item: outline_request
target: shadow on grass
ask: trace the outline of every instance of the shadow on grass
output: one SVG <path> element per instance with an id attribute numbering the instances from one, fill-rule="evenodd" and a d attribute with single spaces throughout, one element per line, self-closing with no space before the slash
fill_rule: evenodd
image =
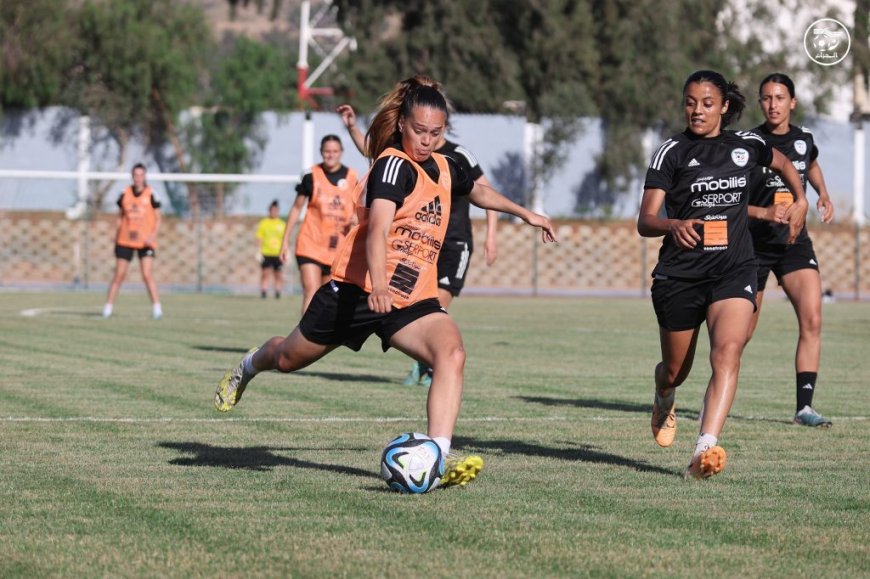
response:
<path id="1" fill-rule="evenodd" d="M 242 469 L 263 472 L 270 471 L 276 467 L 288 467 L 310 469 L 371 478 L 379 478 L 378 473 L 352 467 L 307 461 L 284 456 L 274 453 L 303 449 L 293 448 L 246 447 L 223 447 L 193 442 L 160 442 L 156 446 L 174 450 L 186 455 L 193 455 L 169 460 L 170 464 L 181 466 L 208 467 L 216 467 L 232 469 Z"/>
<path id="2" fill-rule="evenodd" d="M 483 450 L 498 451 L 508 455 L 519 455 L 536 457 L 551 458 L 569 461 L 597 463 L 626 467 L 636 471 L 662 474 L 672 476 L 682 476 L 682 472 L 667 469 L 644 462 L 597 450 L 593 447 L 588 445 L 576 445 L 572 448 L 558 448 L 539 445 L 516 440 L 492 440 L 488 441 L 459 437 L 453 440 L 457 447 L 470 447 Z"/>
<path id="3" fill-rule="evenodd" d="M 344 373 L 307 371 L 303 370 L 294 372 L 291 375 L 298 376 L 308 376 L 338 382 L 358 382 L 387 383 L 393 383 L 395 380 L 379 376 L 368 374 Z"/>
<path id="4" fill-rule="evenodd" d="M 250 348 L 227 347 L 217 346 L 200 345 L 191 346 L 193 349 L 203 351 L 210 352 L 233 353 L 242 354 L 246 354 Z"/>
<path id="5" fill-rule="evenodd" d="M 531 396 L 517 396 L 516 399 L 526 402 L 540 404 L 548 406 L 570 406 L 582 408 L 631 412 L 650 415 L 652 411 L 652 404 L 642 404 L 611 400 L 585 399 L 567 399 Z M 745 416 L 729 414 L 728 419 L 765 422 L 792 425 L 791 420 L 758 416 Z M 692 420 L 697 420 L 701 417 L 698 411 L 682 408 L 677 405 L 677 417 Z"/>

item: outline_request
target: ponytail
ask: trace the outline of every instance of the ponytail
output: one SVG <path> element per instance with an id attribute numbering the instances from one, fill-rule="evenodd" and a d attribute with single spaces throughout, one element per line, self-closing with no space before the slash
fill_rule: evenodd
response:
<path id="1" fill-rule="evenodd" d="M 708 82 L 716 86 L 722 95 L 723 101 L 728 103 L 728 110 L 722 115 L 721 126 L 723 128 L 738 120 L 746 106 L 746 101 L 744 96 L 740 91 L 736 83 L 727 81 L 720 73 L 710 70 L 699 70 L 690 75 L 684 84 L 683 93 L 690 84 L 695 83 Z"/>
<path id="2" fill-rule="evenodd" d="M 441 110 L 449 117 L 450 107 L 440 84 L 427 76 L 420 75 L 398 82 L 391 91 L 383 96 L 379 102 L 378 110 L 373 119 L 366 135 L 366 155 L 371 159 L 375 159 L 392 143 L 400 140 L 401 136 L 398 129 L 399 119 L 408 117 L 415 106 L 425 106 Z"/>

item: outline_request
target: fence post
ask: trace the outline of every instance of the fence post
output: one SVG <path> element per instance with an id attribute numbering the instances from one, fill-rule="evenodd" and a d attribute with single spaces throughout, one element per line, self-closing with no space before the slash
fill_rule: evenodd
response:
<path id="1" fill-rule="evenodd" d="M 196 289 L 197 293 L 202 293 L 203 289 L 203 236 L 202 211 L 196 211 L 195 221 L 196 243 Z"/>

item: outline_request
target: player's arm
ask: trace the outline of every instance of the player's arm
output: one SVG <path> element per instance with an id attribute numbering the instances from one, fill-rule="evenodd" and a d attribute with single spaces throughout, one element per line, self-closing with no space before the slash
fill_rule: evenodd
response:
<path id="1" fill-rule="evenodd" d="M 367 263 L 372 284 L 372 291 L 368 298 L 369 309 L 377 313 L 387 313 L 391 311 L 392 305 L 392 298 L 388 290 L 388 282 L 386 274 L 386 263 L 387 237 L 397 210 L 397 205 L 391 200 L 377 198 L 372 201 L 369 211 L 368 231 L 366 241 L 366 253 Z"/>
<path id="2" fill-rule="evenodd" d="M 290 259 L 289 240 L 291 231 L 295 225 L 308 199 L 305 195 L 299 194 L 296 198 L 292 207 L 288 215 L 281 244 L 280 260 L 285 263 Z"/>
<path id="3" fill-rule="evenodd" d="M 812 160 L 808 169 L 807 176 L 810 183 L 819 194 L 819 198 L 817 204 L 817 208 L 821 213 L 823 222 L 828 223 L 832 221 L 834 213 L 834 207 L 827 190 L 822 171 L 817 159 Z"/>
<path id="4" fill-rule="evenodd" d="M 497 258 L 497 242 L 496 238 L 498 219 L 498 213 L 493 210 L 486 210 L 486 235 L 484 247 L 485 262 L 487 266 L 493 265 Z M 481 175 L 475 182 L 475 188 L 482 187 L 488 187 L 495 190 L 485 175 Z"/>
<path id="5" fill-rule="evenodd" d="M 361 154 L 366 155 L 366 149 L 365 136 L 361 130 L 356 126 L 356 115 L 354 110 L 349 104 L 343 104 L 336 108 L 336 112 L 340 115 L 351 139 L 358 150 Z"/>
<path id="6" fill-rule="evenodd" d="M 793 243 L 804 226 L 808 208 L 808 204 L 799 174 L 787 157 L 776 149 L 772 149 L 773 158 L 769 167 L 778 173 L 795 198 L 795 202 L 786 209 L 783 219 L 789 226 L 789 244 Z"/>
<path id="7" fill-rule="evenodd" d="M 155 220 L 154 224 L 154 228 L 151 234 L 144 242 L 146 246 L 151 247 L 156 241 L 157 235 L 162 222 L 162 215 L 160 209 L 154 207 Z"/>
<path id="8" fill-rule="evenodd" d="M 477 182 L 469 195 L 470 201 L 475 205 L 485 209 L 507 213 L 518 217 L 528 224 L 542 230 L 542 239 L 544 243 L 557 241 L 549 219 L 542 215 L 532 212 L 508 199 L 490 186 L 482 186 Z"/>
<path id="9" fill-rule="evenodd" d="M 698 219 L 680 220 L 659 216 L 667 192 L 659 188 L 645 188 L 637 221 L 637 232 L 644 237 L 657 237 L 670 234 L 679 248 L 686 249 L 693 249 L 701 239 L 700 235 L 694 227 L 703 225 L 703 221 Z"/>

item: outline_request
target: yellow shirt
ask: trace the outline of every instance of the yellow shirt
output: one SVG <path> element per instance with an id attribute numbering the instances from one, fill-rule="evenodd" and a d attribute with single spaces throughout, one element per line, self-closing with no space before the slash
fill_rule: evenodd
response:
<path id="1" fill-rule="evenodd" d="M 256 237 L 260 242 L 260 247 L 262 255 L 266 257 L 279 257 L 281 250 L 281 245 L 286 225 L 284 220 L 276 218 L 264 218 L 259 222 Z"/>

